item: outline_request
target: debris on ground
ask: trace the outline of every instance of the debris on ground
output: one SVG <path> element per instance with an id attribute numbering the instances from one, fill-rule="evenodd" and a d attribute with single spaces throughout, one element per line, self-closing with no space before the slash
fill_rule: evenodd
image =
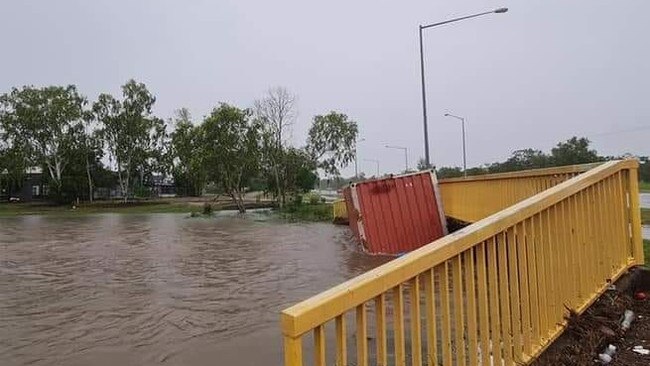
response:
<path id="1" fill-rule="evenodd" d="M 650 366 L 650 302 L 646 300 L 647 296 L 639 295 L 639 293 L 647 294 L 650 290 L 650 270 L 642 267 L 635 267 L 612 286 L 591 306 L 582 315 L 568 309 L 566 331 L 531 364 L 538 366 L 592 366 L 596 364 L 606 364 L 610 366 Z"/>

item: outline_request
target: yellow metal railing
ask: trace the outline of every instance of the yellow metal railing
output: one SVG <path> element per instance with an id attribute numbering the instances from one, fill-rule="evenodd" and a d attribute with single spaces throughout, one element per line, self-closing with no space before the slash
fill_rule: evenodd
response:
<path id="1" fill-rule="evenodd" d="M 511 172 L 456 178 L 441 179 L 439 183 L 445 215 L 468 222 L 475 222 L 569 179 L 601 164 L 597 163 Z"/>
<path id="2" fill-rule="evenodd" d="M 632 265 L 643 263 L 636 160 L 610 161 L 419 249 L 287 309 L 281 312 L 285 365 L 296 366 L 311 363 L 318 365 L 450 365 L 454 364 L 485 365 L 513 365 L 531 361 L 562 332 L 565 322 L 566 306 L 580 312 L 590 305 L 608 285 Z M 312 341 L 303 346 L 303 338 Z"/>
<path id="3" fill-rule="evenodd" d="M 333 202 L 332 207 L 333 213 L 333 217 L 335 221 L 347 220 L 348 216 L 346 207 L 346 203 L 344 199 L 340 199 Z"/>

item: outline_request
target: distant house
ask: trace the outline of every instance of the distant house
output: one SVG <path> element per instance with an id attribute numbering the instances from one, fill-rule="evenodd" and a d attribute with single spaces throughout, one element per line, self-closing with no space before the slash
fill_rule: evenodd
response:
<path id="1" fill-rule="evenodd" d="M 45 177 L 40 167 L 33 167 L 26 170 L 22 186 L 18 188 L 9 186 L 10 187 L 3 187 L 0 196 L 3 201 L 10 200 L 17 200 L 22 202 L 26 202 L 48 198 L 47 197 L 49 193 L 49 188 Z M 0 174 L 7 174 L 6 170 Z"/>
<path id="2" fill-rule="evenodd" d="M 176 190 L 175 183 L 172 177 L 169 177 L 158 174 L 159 175 L 152 175 L 149 184 L 151 191 L 152 195 L 158 197 L 172 197 L 176 196 Z"/>

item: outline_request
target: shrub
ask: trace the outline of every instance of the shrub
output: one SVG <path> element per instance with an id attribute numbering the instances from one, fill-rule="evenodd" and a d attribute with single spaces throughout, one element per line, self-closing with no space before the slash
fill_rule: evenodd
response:
<path id="1" fill-rule="evenodd" d="M 319 203 L 321 198 L 320 196 L 316 194 L 313 194 L 309 196 L 309 202 L 311 205 L 315 205 Z"/>
<path id="2" fill-rule="evenodd" d="M 203 208 L 203 212 L 202 210 L 203 215 L 212 215 L 213 211 L 213 208 L 211 204 L 209 203 L 204 203 Z"/>
<path id="3" fill-rule="evenodd" d="M 301 205 L 303 202 L 303 196 L 299 194 L 296 194 L 293 198 L 293 204 L 297 206 Z"/>

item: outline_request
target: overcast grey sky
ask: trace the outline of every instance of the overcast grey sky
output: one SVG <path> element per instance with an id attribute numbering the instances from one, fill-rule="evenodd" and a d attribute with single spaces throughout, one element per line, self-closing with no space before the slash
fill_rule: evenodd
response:
<path id="1" fill-rule="evenodd" d="M 384 148 L 385 144 L 408 146 L 412 166 L 423 153 L 417 25 L 507 6 L 509 13 L 491 15 L 425 31 L 426 69 L 432 162 L 437 165 L 461 165 L 461 139 L 459 122 L 442 116 L 447 111 L 467 118 L 469 166 L 505 159 L 513 150 L 529 147 L 548 150 L 557 142 L 578 134 L 590 137 L 601 154 L 650 154 L 650 1 L 538 0 L 516 1 L 317 1 L 81 1 L 3 1 L 0 10 L 0 32 L 3 36 L 0 64 L 0 93 L 21 85 L 75 84 L 92 100 L 101 92 L 119 94 L 119 88 L 129 77 L 144 82 L 158 97 L 155 114 L 167 120 L 178 107 L 187 107 L 198 120 L 221 100 L 247 108 L 271 86 L 284 86 L 299 96 L 299 112 L 293 135 L 295 145 L 303 144 L 312 116 L 333 110 L 342 111 L 358 122 L 364 142 L 359 145 L 360 169 L 374 174 L 374 166 L 362 159 L 378 158 L 383 172 L 403 169 L 402 152 Z"/>

